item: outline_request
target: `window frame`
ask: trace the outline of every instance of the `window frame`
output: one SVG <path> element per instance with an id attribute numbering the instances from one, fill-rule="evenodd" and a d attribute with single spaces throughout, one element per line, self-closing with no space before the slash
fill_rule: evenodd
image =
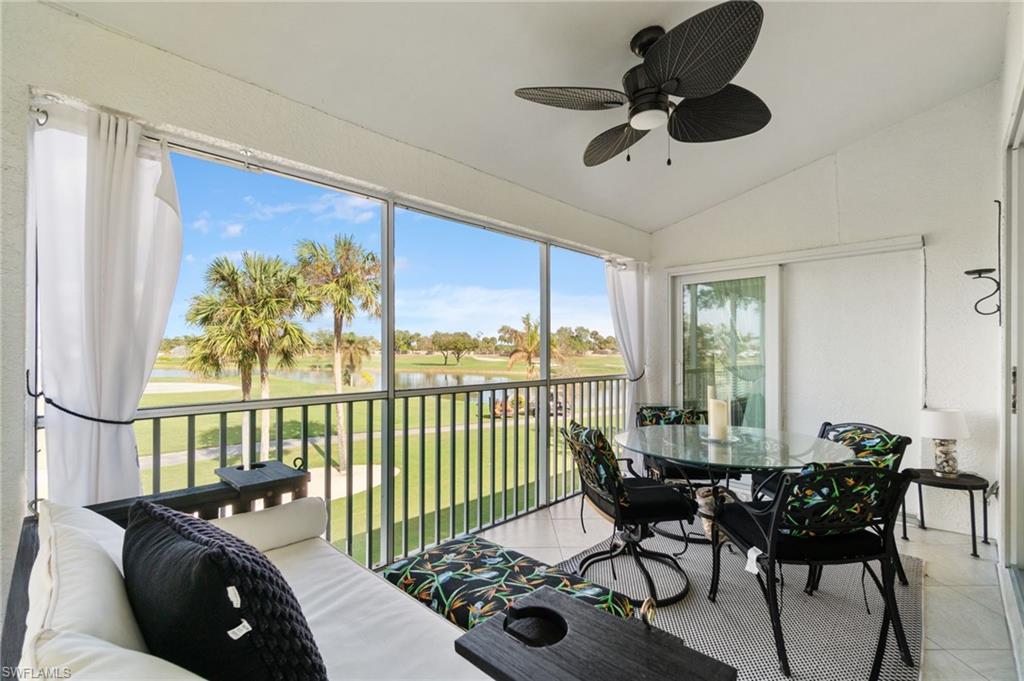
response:
<path id="1" fill-rule="evenodd" d="M 670 298 L 671 340 L 670 346 L 672 374 L 671 395 L 682 404 L 683 379 L 683 340 L 681 310 L 684 287 L 688 285 L 749 278 L 765 278 L 764 338 L 765 378 L 765 429 L 781 430 L 782 417 L 781 332 L 781 277 L 779 264 L 761 267 L 719 270 L 673 275 Z"/>
<path id="2" fill-rule="evenodd" d="M 265 409 L 326 403 L 343 399 L 392 399 L 452 391 L 450 387 L 395 390 L 394 307 L 395 210 L 401 208 L 535 243 L 539 245 L 541 363 L 537 379 L 504 383 L 509 388 L 540 385 L 546 387 L 563 379 L 552 379 L 550 368 L 550 248 L 554 246 L 609 261 L 617 255 L 551 237 L 536 231 L 363 182 L 321 169 L 257 152 L 248 147 L 219 145 L 197 140 L 179 133 L 143 125 L 140 143 L 167 144 L 168 151 L 256 173 L 267 173 L 330 190 L 343 192 L 380 202 L 382 206 L 381 245 L 382 286 L 381 299 L 381 390 L 353 393 L 327 393 L 294 397 L 194 403 L 161 407 L 139 407 L 135 414 L 140 419 L 184 416 L 244 404 L 249 409 Z M 45 428 L 45 417 L 36 414 L 34 428 Z M 36 290 L 31 285 L 27 287 L 30 306 Z M 34 369 L 38 359 L 34 352 L 29 361 Z M 610 380 L 624 375 L 603 376 Z"/>

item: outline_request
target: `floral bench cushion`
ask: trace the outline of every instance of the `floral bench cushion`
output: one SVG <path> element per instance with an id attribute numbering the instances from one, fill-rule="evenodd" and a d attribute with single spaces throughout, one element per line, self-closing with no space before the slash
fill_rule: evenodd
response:
<path id="1" fill-rule="evenodd" d="M 589 603 L 600 609 L 623 618 L 632 617 L 633 606 L 627 597 L 572 574 L 562 571 L 473 535 L 456 538 L 416 555 L 390 564 L 382 573 L 384 577 L 426 605 L 462 628 L 468 630 L 509 607 L 518 599 L 544 586 Z"/>

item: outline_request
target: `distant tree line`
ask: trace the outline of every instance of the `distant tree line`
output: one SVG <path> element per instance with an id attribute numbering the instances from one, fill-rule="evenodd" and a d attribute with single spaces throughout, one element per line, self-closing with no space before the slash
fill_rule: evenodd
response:
<path id="1" fill-rule="evenodd" d="M 398 354 L 421 353 L 439 353 L 445 356 L 445 365 L 450 355 L 456 363 L 467 354 L 473 353 L 510 356 L 525 339 L 519 335 L 523 329 L 503 326 L 495 336 L 486 336 L 479 333 L 473 336 L 466 332 L 436 332 L 428 335 L 405 330 L 395 330 L 395 349 Z M 552 336 L 552 348 L 560 354 L 578 356 L 596 353 L 614 353 L 618 351 L 618 345 L 614 336 L 605 336 L 598 331 L 579 326 L 573 328 L 566 326 L 559 328 Z M 531 319 L 531 324 L 537 324 Z"/>
<path id="2" fill-rule="evenodd" d="M 435 332 L 429 335 L 403 330 L 395 330 L 395 349 L 398 354 L 429 353 L 446 354 L 457 364 L 462 357 L 472 353 L 488 355 L 510 355 L 515 347 L 514 333 L 510 333 L 511 327 L 505 326 L 499 336 L 471 335 L 467 332 Z M 564 355 L 613 354 L 619 350 L 614 336 L 604 336 L 598 331 L 579 326 L 574 328 L 560 327 L 552 336 L 553 347 Z M 318 328 L 310 333 L 310 354 L 319 355 L 332 353 L 334 348 L 334 335 L 332 331 Z M 373 336 L 358 336 L 350 331 L 342 335 L 342 346 L 360 345 L 371 353 L 380 353 L 382 346 L 380 340 Z M 161 342 L 160 353 L 167 354 L 186 351 L 198 337 L 193 335 L 165 337 Z"/>

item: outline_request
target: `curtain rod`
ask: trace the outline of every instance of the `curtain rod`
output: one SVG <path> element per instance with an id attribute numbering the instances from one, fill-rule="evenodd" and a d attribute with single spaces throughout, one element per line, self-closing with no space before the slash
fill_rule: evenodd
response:
<path id="1" fill-rule="evenodd" d="M 476 228 L 538 243 L 545 243 L 624 266 L 626 262 L 640 262 L 634 259 L 610 257 L 603 253 L 575 245 L 571 245 L 556 241 L 547 236 L 519 231 L 513 227 L 507 228 L 485 224 L 482 220 L 471 215 L 460 215 L 457 210 L 447 210 L 443 207 L 427 206 L 414 199 L 403 199 L 396 196 L 394 204 L 422 213 L 460 222 Z M 170 140 L 143 132 L 140 139 L 157 144 L 165 144 L 172 149 L 220 162 L 225 162 L 252 172 L 263 172 L 360 196 L 376 201 L 383 202 L 387 200 L 383 196 L 375 195 L 369 191 L 350 188 L 344 185 L 314 178 L 275 167 L 266 166 L 210 150 Z M 238 152 L 244 156 L 255 157 L 255 153 L 248 149 L 243 149 Z"/>
<path id="2" fill-rule="evenodd" d="M 342 180 L 323 180 L 282 169 L 276 166 L 267 166 L 204 148 L 171 140 L 156 134 L 143 132 L 140 139 L 157 144 L 165 144 L 172 149 L 226 163 L 254 172 L 265 172 L 338 191 L 346 192 L 377 201 L 384 201 L 392 194 L 382 188 L 350 187 Z M 433 213 L 448 213 L 442 217 L 460 221 L 472 226 L 555 246 L 606 260 L 610 257 L 619 261 L 644 262 L 634 258 L 619 258 L 604 251 L 577 244 L 560 241 L 543 233 L 520 228 L 516 224 L 503 227 L 488 220 L 485 216 L 463 215 L 458 209 L 448 210 L 442 205 L 427 207 L 428 202 L 410 197 L 393 196 L 392 200 L 413 209 Z M 35 90 L 35 95 L 54 103 L 107 112 L 139 121 L 145 128 L 146 124 L 130 114 L 107 108 L 95 106 L 76 100 L 70 101 L 61 95 Z M 36 116 L 38 125 L 45 125 L 49 116 L 44 106 L 30 106 L 30 112 Z M 250 159 L 255 159 L 255 151 L 243 147 L 238 153 Z"/>
<path id="3" fill-rule="evenodd" d="M 266 171 L 308 181 L 308 179 L 282 172 L 278 170 L 265 167 L 247 160 L 242 160 L 227 155 L 188 145 L 147 134 L 142 134 L 141 139 L 158 144 L 166 144 L 169 148 L 212 159 L 233 164 L 255 172 L 261 172 Z M 239 152 L 243 156 L 251 158 L 255 154 L 250 150 L 246 149 Z"/>
<path id="4" fill-rule="evenodd" d="M 160 144 L 165 144 L 171 149 L 219 162 L 228 164 L 255 173 L 267 173 L 336 191 L 340 191 L 383 203 L 387 200 L 382 196 L 373 194 L 371 190 L 350 187 L 341 182 L 337 182 L 330 179 L 319 179 L 306 174 L 284 170 L 279 167 L 262 165 L 252 160 L 256 158 L 255 151 L 245 148 L 238 150 L 243 159 L 204 148 L 170 140 L 165 137 L 159 137 L 152 134 L 144 133 L 139 137 L 145 141 Z"/>

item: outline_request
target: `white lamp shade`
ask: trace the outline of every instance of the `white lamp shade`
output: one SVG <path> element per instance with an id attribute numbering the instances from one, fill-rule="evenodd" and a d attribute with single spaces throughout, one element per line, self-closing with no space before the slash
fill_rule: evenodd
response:
<path id="1" fill-rule="evenodd" d="M 959 440 L 969 437 L 969 433 L 963 412 L 958 409 L 949 409 L 927 408 L 921 411 L 920 424 L 920 433 L 923 438 Z"/>

